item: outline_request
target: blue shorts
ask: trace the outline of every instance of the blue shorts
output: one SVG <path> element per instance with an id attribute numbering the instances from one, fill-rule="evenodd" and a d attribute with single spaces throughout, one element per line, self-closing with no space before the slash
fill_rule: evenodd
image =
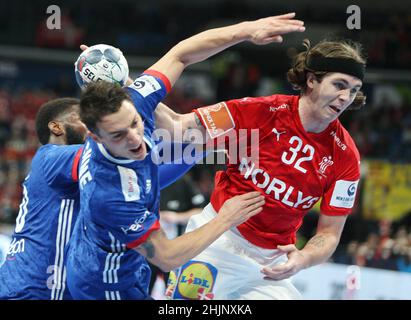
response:
<path id="1" fill-rule="evenodd" d="M 116 290 L 112 288 L 109 290 L 105 287 L 96 286 L 93 282 L 84 280 L 75 273 L 71 268 L 71 272 L 67 272 L 67 285 L 74 300 L 153 300 L 148 292 L 149 282 L 151 271 L 147 264 L 141 267 L 145 270 L 140 270 L 138 275 L 144 274 L 140 281 L 132 286 L 125 289 Z"/>

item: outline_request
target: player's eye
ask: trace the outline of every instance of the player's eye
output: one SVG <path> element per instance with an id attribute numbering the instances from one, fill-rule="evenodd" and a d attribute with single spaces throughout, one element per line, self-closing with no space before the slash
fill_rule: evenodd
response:
<path id="1" fill-rule="evenodd" d="M 345 85 L 343 83 L 339 82 L 335 82 L 334 85 L 338 90 L 341 90 L 345 89 Z"/>
<path id="2" fill-rule="evenodd" d="M 123 134 L 121 133 L 116 133 L 118 134 L 113 134 L 112 137 L 113 140 L 120 140 L 123 136 Z"/>

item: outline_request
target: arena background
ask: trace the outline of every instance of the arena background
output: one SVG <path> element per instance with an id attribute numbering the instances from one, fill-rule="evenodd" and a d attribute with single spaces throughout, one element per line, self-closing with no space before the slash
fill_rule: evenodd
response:
<path id="1" fill-rule="evenodd" d="M 189 67 L 165 101 L 178 112 L 187 112 L 196 107 L 222 100 L 247 96 L 268 95 L 276 93 L 294 93 L 284 79 L 292 54 L 301 49 L 302 39 L 309 38 L 313 44 L 324 38 L 348 38 L 362 42 L 368 57 L 368 68 L 363 89 L 367 97 L 367 104 L 361 111 L 348 111 L 342 118 L 342 122 L 354 138 L 362 157 L 362 176 L 360 193 L 353 212 L 346 225 L 339 247 L 327 264 L 303 271 L 295 277 L 295 283 L 306 299 L 411 299 L 411 11 L 408 1 L 315 1 L 303 0 L 288 2 L 256 0 L 219 1 L 215 0 L 93 1 L 29 1 L 16 0 L 12 2 L 0 1 L 0 260 L 4 257 L 19 209 L 22 190 L 21 183 L 29 170 L 30 161 L 38 146 L 34 131 L 34 117 L 40 105 L 52 98 L 66 96 L 78 96 L 79 90 L 74 80 L 73 64 L 79 53 L 79 44 L 107 43 L 121 48 L 129 62 L 132 75 L 137 75 L 180 40 L 208 28 L 266 16 L 295 11 L 298 18 L 304 20 L 307 30 L 304 34 L 288 35 L 282 45 L 255 46 L 247 43 L 236 46 L 203 63 Z M 162 192 L 163 210 L 185 212 L 206 203 L 213 189 L 213 174 L 223 166 L 203 165 L 194 167 L 181 183 Z M 298 238 L 298 246 L 302 247 L 315 230 L 318 213 L 315 209 L 306 216 Z M 49 30 L 46 26 L 49 5 L 57 5 L 61 10 L 61 30 Z M 360 30 L 347 28 L 348 6 L 355 4 L 361 9 Z M 188 199 L 181 190 L 193 190 Z M 154 294 L 161 299 L 158 289 Z M 182 225 L 175 232 L 181 232 Z"/>

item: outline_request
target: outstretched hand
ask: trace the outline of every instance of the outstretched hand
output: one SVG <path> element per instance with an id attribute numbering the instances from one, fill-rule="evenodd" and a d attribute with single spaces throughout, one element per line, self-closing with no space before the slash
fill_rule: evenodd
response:
<path id="1" fill-rule="evenodd" d="M 255 21 L 251 21 L 247 22 L 247 27 L 250 34 L 250 41 L 258 45 L 264 45 L 273 42 L 277 42 L 279 43 L 283 41 L 282 35 L 293 32 L 305 32 L 304 22 L 300 20 L 294 20 L 295 13 L 289 13 L 281 15 L 263 18 Z"/>
<path id="2" fill-rule="evenodd" d="M 302 252 L 296 248 L 294 244 L 290 244 L 283 246 L 278 246 L 277 249 L 281 252 L 279 253 L 287 254 L 288 260 L 286 263 L 273 266 L 274 267 L 265 267 L 260 271 L 265 275 L 264 280 L 281 280 L 286 279 L 294 275 L 306 267 L 307 263 L 306 258 Z"/>

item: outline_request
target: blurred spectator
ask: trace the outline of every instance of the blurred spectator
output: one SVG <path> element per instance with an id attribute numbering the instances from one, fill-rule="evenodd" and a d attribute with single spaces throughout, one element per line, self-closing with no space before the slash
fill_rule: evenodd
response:
<path id="1" fill-rule="evenodd" d="M 371 267 L 390 270 L 397 270 L 397 264 L 392 255 L 392 249 L 394 245 L 394 240 L 390 239 L 385 239 L 387 240 L 381 243 L 383 243 L 381 247 L 380 255 L 379 256 L 375 256 L 374 259 L 373 264 L 368 265 Z"/>
<path id="2" fill-rule="evenodd" d="M 10 103 L 10 98 L 7 92 L 3 91 L 0 91 L 0 150 L 2 150 L 10 137 L 11 133 L 11 124 Z"/>
<path id="3" fill-rule="evenodd" d="M 401 254 L 400 255 L 397 259 L 396 264 L 399 271 L 411 273 L 411 247 L 404 247 L 403 251 L 399 253 Z"/>
<path id="4" fill-rule="evenodd" d="M 61 20 L 60 29 L 49 29 L 47 23 L 50 16 L 51 15 L 47 15 L 38 25 L 36 31 L 36 36 L 35 45 L 39 47 L 58 48 L 78 48 L 80 44 L 84 43 L 84 31 L 75 24 L 66 8 L 61 9 Z"/>

